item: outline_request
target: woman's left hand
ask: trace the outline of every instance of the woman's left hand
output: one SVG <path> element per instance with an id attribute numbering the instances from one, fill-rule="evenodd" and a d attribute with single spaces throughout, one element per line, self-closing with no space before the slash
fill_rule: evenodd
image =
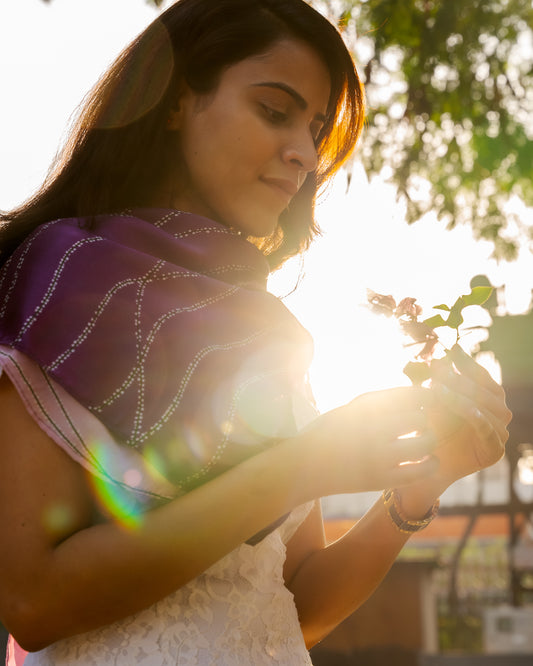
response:
<path id="1" fill-rule="evenodd" d="M 431 412 L 430 420 L 439 442 L 434 454 L 439 458 L 440 463 L 438 475 L 446 486 L 463 477 L 496 463 L 503 456 L 508 435 L 507 426 L 511 419 L 512 415 L 505 402 L 505 393 L 501 386 L 494 381 L 486 370 L 480 366 L 456 344 L 449 353 L 446 359 L 432 361 L 432 389 L 436 394 L 438 407 Z"/>

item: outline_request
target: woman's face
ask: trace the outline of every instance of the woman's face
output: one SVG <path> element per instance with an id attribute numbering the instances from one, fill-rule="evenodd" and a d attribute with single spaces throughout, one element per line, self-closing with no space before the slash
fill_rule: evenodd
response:
<path id="1" fill-rule="evenodd" d="M 207 95 L 198 95 L 187 88 L 180 99 L 180 104 L 169 120 L 170 128 L 178 130 L 182 164 L 179 181 L 172 186 L 176 194 L 172 203 L 176 208 L 208 217 L 240 231 L 246 235 L 265 238 L 275 230 L 279 217 L 303 183 L 308 172 L 313 171 L 317 164 L 316 142 L 325 121 L 330 93 L 330 78 L 326 67 L 312 48 L 300 41 L 287 39 L 276 43 L 267 53 L 245 59 L 225 70 L 215 91 Z"/>

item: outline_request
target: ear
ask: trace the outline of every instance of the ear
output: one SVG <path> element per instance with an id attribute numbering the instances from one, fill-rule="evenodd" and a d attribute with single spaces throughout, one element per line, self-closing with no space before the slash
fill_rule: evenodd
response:
<path id="1" fill-rule="evenodd" d="M 189 86 L 183 81 L 176 87 L 176 88 L 173 94 L 171 103 L 172 107 L 169 112 L 167 117 L 166 126 L 167 130 L 172 131 L 178 131 L 182 129 L 183 120 L 191 101 L 194 96 Z"/>
<path id="2" fill-rule="evenodd" d="M 181 129 L 181 125 L 183 121 L 183 111 L 188 88 L 188 87 L 183 80 L 176 87 L 173 92 L 171 101 L 172 107 L 168 113 L 167 120 L 167 131 L 176 132 Z"/>
<path id="3" fill-rule="evenodd" d="M 179 105 L 177 109 L 171 109 L 169 113 L 167 118 L 166 125 L 167 130 L 172 131 L 177 131 L 181 129 L 182 116 L 182 112 Z"/>

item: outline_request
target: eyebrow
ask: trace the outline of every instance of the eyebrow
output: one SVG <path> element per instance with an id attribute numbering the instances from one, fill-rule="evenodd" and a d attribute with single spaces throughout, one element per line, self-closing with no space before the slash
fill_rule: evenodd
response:
<path id="1" fill-rule="evenodd" d="M 309 107 L 307 101 L 292 87 L 282 82 L 270 81 L 253 84 L 253 87 L 268 87 L 278 89 L 283 91 L 292 97 L 301 110 L 305 110 Z M 317 113 L 315 118 L 325 124 L 327 121 L 327 116 L 321 113 Z"/>

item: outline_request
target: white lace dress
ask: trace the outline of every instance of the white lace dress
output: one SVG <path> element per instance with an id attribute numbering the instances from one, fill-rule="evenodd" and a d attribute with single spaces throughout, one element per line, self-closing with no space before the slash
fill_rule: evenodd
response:
<path id="1" fill-rule="evenodd" d="M 188 584 L 145 610 L 106 627 L 59 641 L 41 651 L 17 657 L 11 640 L 7 663 L 28 666 L 171 666 L 258 666 L 280 664 L 287 666 L 303 666 L 312 664 L 300 628 L 293 596 L 285 586 L 282 573 L 287 543 L 313 506 L 309 503 L 295 509 L 283 523 L 256 545 L 241 545 Z M 51 385 L 42 386 L 42 373 L 22 354 L 0 346 L 0 372 L 6 371 L 18 389 L 30 413 L 73 458 L 82 440 L 97 424 L 76 410 L 81 407 L 54 385 L 53 399 L 47 400 L 45 390 Z M 116 458 L 116 465 L 131 465 L 133 461 Z M 72 444 L 73 432 L 76 437 L 76 447 Z"/>
<path id="2" fill-rule="evenodd" d="M 284 523 L 255 546 L 243 544 L 184 587 L 143 611 L 107 627 L 60 641 L 42 651 L 26 656 L 25 666 L 105 666 L 109 665 L 138 666 L 168 666 L 176 664 L 187 666 L 257 666 L 279 664 L 290 666 L 310 665 L 311 661 L 302 636 L 292 595 L 283 584 L 282 571 L 285 555 L 285 544 L 310 509 L 310 504 L 295 509 Z"/>

